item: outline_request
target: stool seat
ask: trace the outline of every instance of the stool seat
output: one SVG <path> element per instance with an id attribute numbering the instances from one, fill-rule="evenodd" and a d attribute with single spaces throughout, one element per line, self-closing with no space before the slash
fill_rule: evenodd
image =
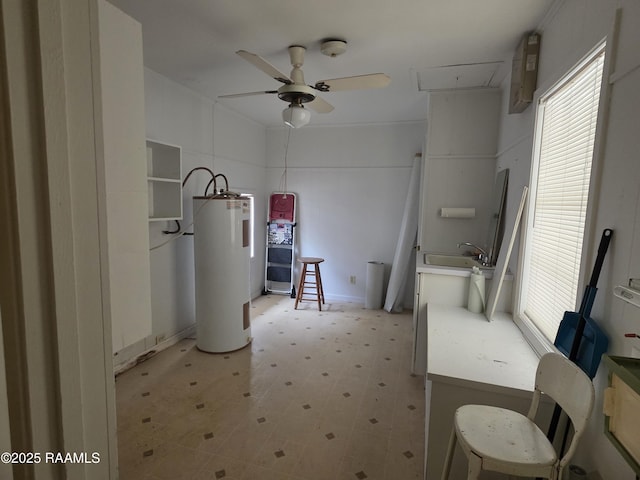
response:
<path id="1" fill-rule="evenodd" d="M 300 301 L 317 301 L 319 310 L 322 311 L 322 306 L 325 302 L 319 264 L 325 261 L 319 257 L 299 257 L 298 260 L 302 265 L 300 279 L 294 309 L 296 309 Z M 314 297 L 305 297 L 305 294 L 310 295 Z"/>
<path id="2" fill-rule="evenodd" d="M 297 261 L 301 263 L 314 264 L 318 264 L 324 262 L 324 258 L 314 257 L 299 257 Z"/>

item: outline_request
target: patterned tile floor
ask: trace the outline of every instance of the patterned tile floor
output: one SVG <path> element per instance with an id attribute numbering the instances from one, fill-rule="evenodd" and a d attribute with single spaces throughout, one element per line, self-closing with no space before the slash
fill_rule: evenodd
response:
<path id="1" fill-rule="evenodd" d="M 226 354 L 209 354 L 197 350 L 194 339 L 186 339 L 118 376 L 116 380 L 118 423 L 119 464 L 121 480 L 208 480 L 212 479 L 309 480 L 376 479 L 399 480 L 422 478 L 424 455 L 424 398 L 423 377 L 410 375 L 412 319 L 410 313 L 390 314 L 381 310 L 367 310 L 357 303 L 326 303 L 324 311 L 318 312 L 313 303 L 303 303 L 294 311 L 293 300 L 285 296 L 267 295 L 252 302 L 252 343 L 244 349 Z"/>

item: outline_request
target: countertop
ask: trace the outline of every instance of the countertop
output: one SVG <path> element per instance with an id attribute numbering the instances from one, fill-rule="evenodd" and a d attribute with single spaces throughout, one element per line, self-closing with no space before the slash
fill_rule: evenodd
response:
<path id="1" fill-rule="evenodd" d="M 538 356 L 526 341 L 508 313 L 497 312 L 490 323 L 483 314 L 474 313 L 462 307 L 428 304 L 427 320 L 428 328 L 427 339 L 428 343 L 427 378 L 434 382 L 443 382 L 490 391 L 505 392 L 506 389 L 511 394 L 530 396 L 534 389 L 535 374 L 539 360 Z"/>

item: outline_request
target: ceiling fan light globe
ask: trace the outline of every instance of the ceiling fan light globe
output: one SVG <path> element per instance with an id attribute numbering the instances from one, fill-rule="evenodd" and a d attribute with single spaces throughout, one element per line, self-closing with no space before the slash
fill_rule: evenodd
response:
<path id="1" fill-rule="evenodd" d="M 304 126 L 308 124 L 312 114 L 301 105 L 290 105 L 289 107 L 283 110 L 282 114 L 284 123 L 288 126 L 292 128 L 299 128 Z"/>

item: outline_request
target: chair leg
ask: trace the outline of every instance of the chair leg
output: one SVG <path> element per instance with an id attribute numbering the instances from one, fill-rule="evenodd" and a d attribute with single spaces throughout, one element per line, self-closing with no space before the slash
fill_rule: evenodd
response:
<path id="1" fill-rule="evenodd" d="M 471 452 L 468 459 L 468 475 L 467 480 L 478 480 L 479 476 L 482 469 L 482 459 L 476 455 Z"/>
<path id="2" fill-rule="evenodd" d="M 441 478 L 441 480 L 448 480 L 449 475 L 452 462 L 455 450 L 456 442 L 457 438 L 455 428 L 452 429 L 449 441 Z"/>
<path id="3" fill-rule="evenodd" d="M 303 263 L 301 271 L 300 282 L 299 280 L 298 290 L 294 306 L 294 309 L 297 309 L 298 304 L 302 298 L 304 291 L 304 280 L 306 275 L 307 269 L 307 264 Z"/>
<path id="4" fill-rule="evenodd" d="M 319 291 L 322 303 L 323 305 L 325 302 L 324 292 L 323 288 L 321 275 L 320 270 L 320 266 L 318 265 L 316 266 L 317 270 L 317 280 L 319 288 Z"/>
<path id="5" fill-rule="evenodd" d="M 324 299 L 323 296 L 321 279 L 320 274 L 319 266 L 320 265 L 316 264 L 314 265 L 315 269 L 315 273 L 316 291 L 318 307 L 319 311 L 323 310 L 322 309 L 322 303 L 324 303 Z"/>

